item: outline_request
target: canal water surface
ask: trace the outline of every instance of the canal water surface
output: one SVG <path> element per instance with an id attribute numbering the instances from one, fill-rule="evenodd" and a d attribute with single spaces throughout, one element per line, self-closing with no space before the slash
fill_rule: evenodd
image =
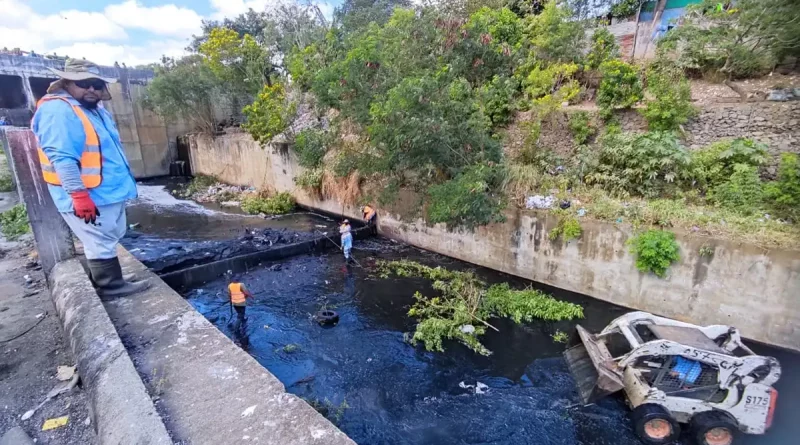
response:
<path id="1" fill-rule="evenodd" d="M 409 259 L 453 269 L 474 269 L 487 283 L 508 282 L 519 289 L 532 283 L 384 239 L 355 242 L 358 266 L 346 267 L 340 254 L 306 255 L 266 264 L 239 276 L 255 295 L 245 324 L 238 327 L 227 303 L 226 280 L 221 277 L 183 293 L 191 305 L 283 382 L 287 390 L 309 401 L 360 445 L 397 444 L 487 444 L 630 445 L 639 444 L 631 429 L 626 406 L 620 397 L 611 397 L 587 408 L 579 405 L 574 383 L 561 356 L 565 346 L 551 338 L 557 330 L 573 334 L 575 322 L 536 322 L 517 325 L 504 319 L 491 321 L 501 332 L 488 331 L 481 341 L 494 353 L 485 358 L 456 343 L 445 343 L 445 353 L 432 353 L 406 343 L 407 333 L 413 332 L 414 320 L 407 315 L 415 291 L 432 294 L 429 281 L 415 278 L 376 278 L 371 272 L 375 259 Z M 195 242 L 222 242 L 239 236 L 241 229 L 258 227 L 307 234 L 332 229 L 332 222 L 323 217 L 307 214 L 267 222 L 204 207 L 188 209 L 186 201 L 164 205 L 169 200 L 162 196 L 157 205 L 140 199 L 128 218 L 140 222 L 144 238 L 167 244 L 175 238 Z M 767 436 L 741 437 L 740 444 L 794 444 L 800 435 L 800 425 L 793 421 L 799 408 L 800 388 L 794 377 L 800 362 L 798 355 L 756 345 L 760 353 L 775 355 L 782 363 L 784 374 L 777 387 L 781 393 L 774 427 Z M 547 288 L 554 296 L 583 305 L 586 318 L 577 322 L 591 330 L 598 330 L 628 310 L 573 293 Z M 322 308 L 337 310 L 341 322 L 333 328 L 320 327 L 311 317 Z M 142 244 L 140 235 L 129 245 Z"/>

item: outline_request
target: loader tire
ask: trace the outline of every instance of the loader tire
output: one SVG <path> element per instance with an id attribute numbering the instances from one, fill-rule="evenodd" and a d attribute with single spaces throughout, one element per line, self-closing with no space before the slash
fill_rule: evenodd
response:
<path id="1" fill-rule="evenodd" d="M 697 445 L 733 445 L 738 430 L 738 426 L 734 419 L 726 413 L 719 411 L 707 411 L 696 414 L 692 418 L 690 424 L 690 432 L 692 437 Z"/>
<path id="2" fill-rule="evenodd" d="M 635 432 L 642 442 L 649 445 L 654 445 L 669 444 L 677 441 L 680 435 L 680 426 L 667 409 L 660 405 L 656 404 L 642 404 L 635 408 L 631 416 Z"/>

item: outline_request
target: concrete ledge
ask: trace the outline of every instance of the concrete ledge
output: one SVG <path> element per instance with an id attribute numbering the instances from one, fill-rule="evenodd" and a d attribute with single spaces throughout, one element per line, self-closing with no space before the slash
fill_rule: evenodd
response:
<path id="1" fill-rule="evenodd" d="M 55 307 L 77 362 L 78 371 L 88 391 L 93 419 L 99 443 L 112 445 L 125 444 L 150 445 L 172 444 L 170 437 L 105 310 L 78 259 L 71 259 L 56 264 L 50 276 L 50 288 Z"/>
<path id="2" fill-rule="evenodd" d="M 139 372 L 154 397 L 158 397 L 157 406 L 175 439 L 183 443 L 214 445 L 236 443 L 255 443 L 283 445 L 356 445 L 347 436 L 300 398 L 286 392 L 282 383 L 196 311 L 188 302 L 121 247 L 119 254 L 124 271 L 151 280 L 152 286 L 148 291 L 132 297 L 103 302 Z"/>

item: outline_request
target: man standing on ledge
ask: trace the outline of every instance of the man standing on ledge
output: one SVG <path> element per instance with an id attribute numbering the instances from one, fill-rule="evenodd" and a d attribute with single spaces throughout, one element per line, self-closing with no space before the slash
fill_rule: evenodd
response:
<path id="1" fill-rule="evenodd" d="M 123 150 L 118 131 L 110 113 L 99 106 L 100 102 L 112 99 L 106 85 L 116 80 L 101 77 L 99 67 L 85 60 L 66 59 L 64 71 L 50 69 L 60 78 L 50 85 L 45 96 L 39 102 L 31 125 L 37 139 L 44 180 L 59 212 L 83 245 L 92 282 L 101 297 L 119 297 L 134 294 L 150 287 L 147 281 L 129 282 L 124 279 L 117 255 L 117 246 L 127 229 L 125 202 L 137 198 L 136 184 Z"/>

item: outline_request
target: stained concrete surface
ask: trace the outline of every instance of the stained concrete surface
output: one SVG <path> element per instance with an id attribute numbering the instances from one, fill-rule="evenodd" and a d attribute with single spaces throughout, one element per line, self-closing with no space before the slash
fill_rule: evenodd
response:
<path id="1" fill-rule="evenodd" d="M 105 306 L 160 414 L 175 440 L 193 444 L 259 443 L 289 445 L 353 445 L 352 441 L 301 399 L 286 392 L 282 383 L 243 351 L 237 347 L 183 299 L 128 253 L 121 249 L 120 256 L 125 271 L 153 280 L 153 287 L 140 295 L 105 302 Z"/>
<path id="2" fill-rule="evenodd" d="M 50 391 L 60 383 L 55 377 L 58 365 L 71 366 L 75 364 L 68 342 L 59 322 L 41 271 L 25 268 L 33 243 L 29 240 L 22 243 L 11 243 L 0 241 L 0 437 L 14 426 L 19 426 L 39 444 L 68 445 L 85 445 L 97 443 L 92 424 L 86 423 L 90 416 L 86 391 L 80 385 L 48 402 L 28 420 L 20 420 L 23 413 L 39 405 Z M 48 431 L 40 431 L 46 418 L 69 416 L 69 422 L 66 426 Z M 24 275 L 30 275 L 33 281 L 32 285 L 26 287 Z"/>

